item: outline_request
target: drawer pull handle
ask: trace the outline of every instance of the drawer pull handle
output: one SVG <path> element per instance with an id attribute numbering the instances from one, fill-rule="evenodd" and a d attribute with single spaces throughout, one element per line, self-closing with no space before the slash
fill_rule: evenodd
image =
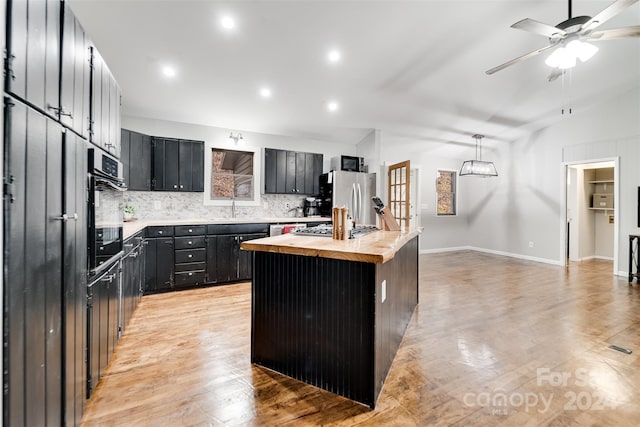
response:
<path id="1" fill-rule="evenodd" d="M 157 232 L 159 233 L 157 234 L 163 234 L 163 231 L 161 230 Z"/>
<path id="2" fill-rule="evenodd" d="M 192 258 L 193 256 L 194 255 L 190 254 L 189 253 L 188 258 Z"/>
<path id="3" fill-rule="evenodd" d="M 191 241 L 189 241 L 188 244 L 191 245 L 194 243 Z"/>
<path id="4" fill-rule="evenodd" d="M 190 276 L 191 276 L 194 274 L 191 272 L 187 274 Z"/>

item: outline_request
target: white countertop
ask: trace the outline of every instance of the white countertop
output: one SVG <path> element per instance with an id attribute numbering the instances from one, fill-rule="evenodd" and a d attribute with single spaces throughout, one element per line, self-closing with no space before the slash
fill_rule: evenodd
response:
<path id="1" fill-rule="evenodd" d="M 327 217 L 261 217 L 259 218 L 224 218 L 204 219 L 200 218 L 180 219 L 152 220 L 136 220 L 125 222 L 123 228 L 123 238 L 126 239 L 148 226 L 162 226 L 185 225 L 227 224 L 260 223 L 293 223 L 316 222 L 331 222 L 331 218 Z"/>

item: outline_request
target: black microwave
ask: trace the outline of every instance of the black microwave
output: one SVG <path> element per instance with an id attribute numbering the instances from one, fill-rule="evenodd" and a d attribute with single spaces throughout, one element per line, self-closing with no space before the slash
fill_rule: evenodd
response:
<path id="1" fill-rule="evenodd" d="M 355 156 L 342 155 L 340 156 L 332 158 L 331 170 L 345 171 L 360 172 L 366 172 L 365 169 L 364 158 Z"/>

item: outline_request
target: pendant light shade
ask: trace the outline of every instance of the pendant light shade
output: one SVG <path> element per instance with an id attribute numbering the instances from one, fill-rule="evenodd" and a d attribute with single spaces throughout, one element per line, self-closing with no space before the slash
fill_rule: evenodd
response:
<path id="1" fill-rule="evenodd" d="M 483 161 L 481 159 L 481 145 L 480 141 L 485 135 L 474 134 L 473 137 L 476 142 L 476 156 L 475 160 L 468 160 L 463 162 L 459 175 L 462 176 L 480 176 L 484 177 L 499 176 L 493 162 Z"/>

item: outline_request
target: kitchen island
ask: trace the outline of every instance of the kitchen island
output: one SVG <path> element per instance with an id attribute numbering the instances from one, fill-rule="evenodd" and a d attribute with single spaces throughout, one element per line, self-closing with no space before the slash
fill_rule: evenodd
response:
<path id="1" fill-rule="evenodd" d="M 255 251 L 252 284 L 252 332 L 251 358 L 254 363 L 354 400 L 373 408 L 418 300 L 418 238 L 420 230 L 405 231 L 377 231 L 353 240 L 335 240 L 325 237 L 285 235 L 243 242 L 241 249 Z"/>

